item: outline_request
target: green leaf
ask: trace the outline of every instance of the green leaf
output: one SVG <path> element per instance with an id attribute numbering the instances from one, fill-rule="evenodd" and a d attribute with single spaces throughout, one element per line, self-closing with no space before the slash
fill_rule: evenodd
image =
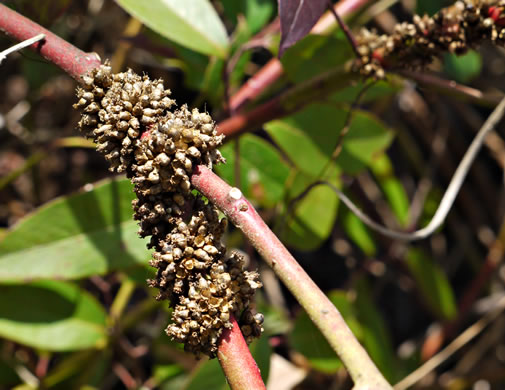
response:
<path id="1" fill-rule="evenodd" d="M 417 284 L 419 290 L 427 304 L 440 319 L 449 320 L 455 317 L 457 313 L 457 306 L 452 288 L 446 276 L 440 266 L 436 263 L 421 250 L 412 248 L 406 255 L 406 263 Z"/>
<path id="2" fill-rule="evenodd" d="M 298 168 L 309 175 L 316 176 L 325 167 L 336 146 L 338 135 L 344 126 L 348 113 L 347 109 L 328 104 L 314 104 L 291 116 L 281 120 L 271 121 L 264 126 L 269 134 Z M 392 140 L 392 133 L 377 119 L 368 113 L 358 110 L 353 113 L 353 119 L 348 133 L 344 139 L 342 151 L 336 161 L 337 166 L 346 172 L 354 174 L 363 169 L 382 153 Z"/>
<path id="3" fill-rule="evenodd" d="M 271 0 L 243 0 L 239 1 L 235 0 L 220 0 L 223 6 L 223 10 L 227 18 L 231 20 L 233 23 L 237 23 L 238 16 L 243 15 L 250 29 L 253 34 L 259 31 L 264 26 L 274 13 L 275 9 L 275 3 Z"/>
<path id="4" fill-rule="evenodd" d="M 353 119 L 348 133 L 343 142 L 342 152 L 334 163 L 327 166 L 336 145 L 339 131 L 344 127 L 348 113 L 346 109 L 327 104 L 315 104 L 287 118 L 269 122 L 265 127 L 268 133 L 297 169 L 294 174 L 293 183 L 290 187 L 290 197 L 294 198 L 304 191 L 306 187 L 319 178 L 320 173 L 326 168 L 326 173 L 322 179 L 328 178 L 332 182 L 340 169 L 350 173 L 357 173 L 378 158 L 391 141 L 392 134 L 384 125 L 368 113 L 357 111 L 353 114 Z M 283 240 L 300 250 L 310 250 L 316 248 L 328 237 L 334 222 L 338 199 L 330 187 L 318 186 L 300 201 L 296 207 L 295 217 L 288 220 L 288 230 L 281 227 Z"/>
<path id="5" fill-rule="evenodd" d="M 8 389 L 13 387 L 21 381 L 15 370 L 13 364 L 9 364 L 1 359 L 0 361 L 0 388 Z"/>
<path id="6" fill-rule="evenodd" d="M 255 302 L 258 312 L 264 313 L 264 321 L 263 325 L 264 331 L 264 336 L 272 336 L 289 332 L 292 326 L 292 323 L 285 310 L 281 307 L 277 305 L 272 305 L 266 302 L 265 298 L 261 291 L 257 291 L 255 298 Z"/>
<path id="7" fill-rule="evenodd" d="M 344 34 L 340 31 L 337 36 L 327 35 L 314 35 L 310 34 L 286 50 L 281 59 L 284 69 L 289 79 L 294 82 L 300 82 L 321 74 L 343 64 L 352 57 L 352 50 Z"/>
<path id="8" fill-rule="evenodd" d="M 240 162 L 240 179 L 241 189 L 247 198 L 255 200 L 262 206 L 271 207 L 283 197 L 284 191 L 284 186 L 289 174 L 289 168 L 286 163 L 282 160 L 280 153 L 269 143 L 257 136 L 247 134 L 239 137 Z M 216 167 L 217 172 L 230 184 L 235 183 L 234 171 L 235 169 L 235 142 L 230 142 L 220 149 L 227 162 Z"/>
<path id="9" fill-rule="evenodd" d="M 94 186 L 93 190 L 57 199 L 43 206 L 17 224 L 12 231 L 8 233 L 0 244 L 0 283 L 21 282 L 37 279 L 76 279 L 95 274 L 104 274 L 112 270 L 121 269 L 140 264 L 146 264 L 150 256 L 146 246 L 146 241 L 137 236 L 138 225 L 132 218 L 131 202 L 134 197 L 131 183 L 127 180 L 108 180 Z"/>
<path id="10" fill-rule="evenodd" d="M 372 293 L 365 278 L 358 278 L 355 285 L 357 295 L 356 297 L 355 308 L 357 312 L 357 317 L 362 328 L 362 341 L 366 349 L 382 374 L 391 382 L 395 382 L 400 379 L 401 375 L 397 367 L 398 363 L 392 344 L 390 335 L 387 327 L 381 315 L 372 299 Z"/>
<path id="11" fill-rule="evenodd" d="M 330 346 L 327 341 L 305 312 L 303 311 L 298 314 L 295 322 L 293 330 L 289 336 L 290 343 L 293 348 L 307 358 L 313 368 L 319 371 L 330 374 L 335 373 L 342 365 L 335 352 Z M 361 334 L 361 328 L 356 318 L 353 307 L 345 292 L 341 291 L 333 291 L 328 294 L 329 298 L 341 313 L 344 319 L 355 335 L 358 339 Z"/>
<path id="12" fill-rule="evenodd" d="M 167 364 L 165 365 L 156 365 L 154 368 L 154 373 L 153 375 L 157 383 L 161 383 L 166 381 L 170 379 L 183 373 L 183 370 L 181 366 L 177 364 Z"/>
<path id="13" fill-rule="evenodd" d="M 195 370 L 187 385 L 182 388 L 185 390 L 199 390 L 203 389 L 210 390 L 227 390 L 229 387 L 226 382 L 224 375 L 218 360 L 216 358 L 211 360 L 207 360 L 199 364 Z"/>
<path id="14" fill-rule="evenodd" d="M 306 313 L 302 312 L 296 319 L 293 331 L 290 336 L 290 343 L 293 348 L 307 358 L 312 368 L 325 373 L 331 374 L 336 372 L 342 365 L 334 350 L 330 346 L 325 338 L 315 326 Z"/>
<path id="15" fill-rule="evenodd" d="M 370 257 L 375 255 L 377 251 L 376 245 L 371 233 L 365 225 L 356 215 L 346 208 L 341 208 L 339 217 L 342 223 L 342 227 L 350 239 L 362 250 L 364 254 Z"/>
<path id="16" fill-rule="evenodd" d="M 263 335 L 251 343 L 249 347 L 252 355 L 259 369 L 264 383 L 267 383 L 269 375 L 270 367 L 270 361 L 272 353 L 272 349 L 269 342 L 269 338 L 265 335 Z"/>
<path id="17" fill-rule="evenodd" d="M 470 49 L 466 54 L 458 56 L 454 54 L 448 53 L 444 56 L 444 71 L 452 78 L 461 83 L 467 83 L 469 82 L 480 74 L 482 67 L 482 59 L 480 54 Z"/>
<path id="18" fill-rule="evenodd" d="M 137 267 L 132 267 L 124 271 L 124 272 L 129 279 L 139 286 L 144 287 L 146 286 L 146 280 L 150 279 L 154 279 L 156 276 L 156 269 L 152 267 L 148 266 L 135 266 Z"/>
<path id="19" fill-rule="evenodd" d="M 385 149 L 389 146 L 393 138 L 392 132 L 385 127 L 386 126 L 371 114 L 366 112 L 356 111 L 353 116 L 353 120 L 348 133 L 344 139 L 342 152 L 335 163 L 348 173 L 355 174 L 372 164 L 374 160 L 380 157 Z"/>
<path id="20" fill-rule="evenodd" d="M 225 28 L 209 0 L 186 0 L 182 2 L 178 0 L 152 0 L 148 1 L 126 0 L 118 0 L 118 4 L 135 17 L 141 21 L 147 26 L 165 37 L 191 49 L 209 55 L 214 55 L 224 59 L 228 49 L 228 39 Z"/>
<path id="21" fill-rule="evenodd" d="M 406 192 L 402 184 L 394 175 L 394 169 L 392 163 L 386 155 L 383 155 L 375 160 L 371 166 L 372 171 L 384 193 L 396 217 L 402 226 L 406 226 L 408 221 L 409 205 L 409 200 Z"/>
<path id="22" fill-rule="evenodd" d="M 225 84 L 223 82 L 223 72 L 225 63 L 222 59 L 215 57 L 211 57 L 203 73 L 203 78 L 198 88 L 200 93 L 199 97 L 199 101 L 204 100 L 217 107 L 222 105 Z M 229 76 L 228 83 L 228 88 L 236 88 L 242 80 L 245 67 L 251 56 L 251 52 L 247 50 L 241 54 Z M 237 50 L 241 50 L 243 44 L 247 42 L 250 37 L 250 32 L 243 20 L 240 21 L 232 36 L 231 49 L 230 47 L 231 56 L 235 54 Z M 195 75 L 188 75 L 192 71 L 187 70 L 188 77 L 195 78 Z M 198 71 L 194 68 L 193 73 Z"/>
<path id="23" fill-rule="evenodd" d="M 309 176 L 316 177 L 321 170 L 325 167 L 328 161 L 328 156 L 331 152 L 328 143 L 323 140 L 320 144 L 315 137 L 319 134 L 310 134 L 304 130 L 304 123 L 299 123 L 297 119 L 305 119 L 302 117 L 292 117 L 287 119 L 272 121 L 266 124 L 265 128 L 269 134 L 280 148 L 281 148 L 297 169 Z M 318 120 L 314 116 L 313 120 Z"/>
<path id="24" fill-rule="evenodd" d="M 401 90 L 403 83 L 399 78 L 390 77 L 388 80 L 382 80 L 373 82 L 373 85 L 366 87 L 368 88 L 360 99 L 360 103 L 372 102 L 381 99 L 387 98 Z M 346 103 L 353 104 L 365 86 L 367 86 L 370 82 L 359 81 L 352 85 L 339 90 L 330 96 L 328 100 L 338 103 Z"/>
<path id="25" fill-rule="evenodd" d="M 42 281 L 24 285 L 0 285 L 0 336 L 32 347 L 50 351 L 65 351 L 89 348 L 102 348 L 107 343 L 106 324 L 106 314 L 100 305 L 92 296 L 70 283 L 51 281 Z"/>
<path id="26" fill-rule="evenodd" d="M 200 88 L 200 99 L 208 99 L 210 104 L 218 106 L 221 104 L 223 98 L 224 90 L 224 86 L 222 81 L 223 69 L 225 65 L 223 60 L 219 58 L 215 57 L 211 57 L 207 66 L 205 70 L 203 79 Z"/>
<path id="27" fill-rule="evenodd" d="M 448 3 L 447 1 L 435 0 L 420 0 L 416 2 L 416 13 L 420 15 L 427 14 L 431 16 L 433 15 L 437 12 L 443 7 L 449 4 Z"/>
<path id="28" fill-rule="evenodd" d="M 290 214 L 287 218 L 287 226 L 281 228 L 281 239 L 290 246 L 303 251 L 309 251 L 318 248 L 328 237 L 334 225 L 336 217 L 338 202 L 338 198 L 331 188 L 323 184 L 311 189 L 309 193 L 300 200 L 295 203 L 293 209 L 295 215 Z M 290 199 L 296 198 L 300 194 L 314 181 L 314 179 L 302 173 L 297 173 L 290 189 Z"/>

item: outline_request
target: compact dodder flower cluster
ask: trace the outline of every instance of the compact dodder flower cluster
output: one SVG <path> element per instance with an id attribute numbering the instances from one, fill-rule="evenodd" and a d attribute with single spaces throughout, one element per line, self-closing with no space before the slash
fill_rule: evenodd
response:
<path id="1" fill-rule="evenodd" d="M 435 58 L 446 52 L 462 54 L 487 39 L 502 46 L 505 41 L 505 0 L 461 0 L 455 2 L 452 6 L 443 9 L 432 17 L 415 15 L 412 23 L 402 23 L 397 25 L 393 34 L 389 35 L 379 35 L 364 28 L 357 38 L 357 49 L 360 57 L 355 63 L 355 68 L 366 77 L 373 77 L 381 79 L 385 76 L 384 67 L 391 68 L 409 68 L 417 69 L 428 65 Z"/>
<path id="2" fill-rule="evenodd" d="M 261 286 L 257 273 L 245 271 L 243 258 L 237 254 L 226 255 L 226 249 L 221 241 L 226 225 L 226 219 L 220 220 L 218 210 L 200 196 L 193 194 L 190 179 L 194 166 L 204 164 L 209 167 L 224 160 L 216 148 L 222 143 L 223 136 L 217 135 L 214 123 L 209 115 L 183 106 L 178 110 L 170 111 L 175 102 L 169 98 L 170 91 L 165 90 L 161 80 L 151 80 L 146 76 L 142 77 L 130 71 L 113 75 L 109 66 L 104 65 L 82 78 L 82 88 L 77 89 L 78 103 L 73 107 L 82 109 L 83 114 L 78 126 L 83 133 L 97 143 L 97 148 L 109 162 L 111 171 L 125 172 L 132 181 L 137 198 L 133 201 L 134 215 L 140 226 L 139 234 L 143 237 L 151 236 L 149 246 L 155 250 L 151 265 L 157 268 L 157 277 L 148 283 L 160 290 L 157 299 L 168 299 L 173 309 L 172 322 L 167 329 L 167 334 L 177 341 L 185 344 L 185 349 L 196 354 L 204 353 L 212 357 L 216 355 L 218 339 L 224 328 L 231 327 L 230 315 L 239 316 L 242 331 L 248 342 L 262 333 L 263 315 L 250 312 L 249 304 L 255 290 Z"/>

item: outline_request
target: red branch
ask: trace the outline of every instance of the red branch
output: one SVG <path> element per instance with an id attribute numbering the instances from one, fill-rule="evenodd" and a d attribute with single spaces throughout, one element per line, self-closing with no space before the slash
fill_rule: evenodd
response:
<path id="1" fill-rule="evenodd" d="M 238 113 L 218 123 L 217 128 L 218 132 L 228 137 L 235 136 L 247 131 L 252 130 L 273 119 L 280 118 L 288 114 L 289 112 L 283 108 L 280 97 L 276 97 L 246 113 Z"/>
<path id="2" fill-rule="evenodd" d="M 283 75 L 283 69 L 281 61 L 276 58 L 273 58 L 266 64 L 244 84 L 241 87 L 230 99 L 230 111 L 234 112 L 241 109 L 244 105 L 258 97 L 261 93 L 263 91 Z"/>
<path id="3" fill-rule="evenodd" d="M 99 56 L 95 53 L 85 53 L 41 26 L 0 3 L 0 30 L 18 41 L 23 41 L 42 33 L 46 35 L 45 39 L 30 46 L 30 48 L 43 56 L 44 58 L 58 66 L 76 80 L 80 77 L 101 64 Z"/>
<path id="4" fill-rule="evenodd" d="M 217 356 L 228 382 L 233 390 L 259 390 L 266 389 L 261 376 L 260 371 L 255 361 L 252 356 L 240 330 L 239 326 L 235 318 L 231 316 L 232 329 L 225 329 L 221 337 Z"/>
<path id="5" fill-rule="evenodd" d="M 295 112 L 307 105 L 313 102 L 321 99 L 337 90 L 347 86 L 355 79 L 358 75 L 346 72 L 343 68 L 335 68 L 335 69 L 298 84 L 250 111 L 245 113 L 238 113 L 229 118 L 222 121 L 217 125 L 218 132 L 228 137 L 235 136 L 244 132 L 254 130 L 263 124 L 271 120 L 280 118 Z"/>

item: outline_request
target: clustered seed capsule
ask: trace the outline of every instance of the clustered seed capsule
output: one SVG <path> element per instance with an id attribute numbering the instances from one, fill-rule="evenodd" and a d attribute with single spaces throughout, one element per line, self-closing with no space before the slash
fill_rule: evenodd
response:
<path id="1" fill-rule="evenodd" d="M 367 77 L 374 77 L 380 79 L 385 77 L 384 66 L 389 68 L 418 69 L 430 64 L 435 58 L 446 52 L 458 54 L 463 54 L 486 39 L 502 46 L 505 42 L 505 0 L 461 0 L 455 2 L 452 6 L 443 9 L 432 17 L 415 15 L 412 23 L 402 23 L 397 25 L 392 35 L 379 35 L 373 31 L 363 29 L 357 37 L 357 50 L 360 56 L 355 63 L 355 69 Z"/>
<path id="2" fill-rule="evenodd" d="M 82 87 L 77 90 L 78 103 L 73 106 L 82 110 L 83 114 L 78 126 L 85 136 L 94 140 L 97 144 L 97 150 L 102 153 L 110 164 L 110 171 L 125 172 L 134 164 L 134 151 L 141 146 L 140 135 L 149 125 L 154 125 L 158 117 L 166 114 L 168 110 L 175 102 L 169 98 L 170 91 L 165 90 L 161 80 L 152 81 L 146 76 L 141 77 L 130 70 L 124 73 L 112 74 L 110 66 L 102 66 L 94 71 L 91 75 L 83 77 Z"/>
<path id="3" fill-rule="evenodd" d="M 148 246 L 155 249 L 150 265 L 157 269 L 157 276 L 148 284 L 159 289 L 158 299 L 168 299 L 173 309 L 172 322 L 167 328 L 167 334 L 177 341 L 185 344 L 185 349 L 196 354 L 204 353 L 212 357 L 216 355 L 218 339 L 224 328 L 231 328 L 230 315 L 237 317 L 247 342 L 261 334 L 263 318 L 261 314 L 253 314 L 249 307 L 250 300 L 260 285 L 258 273 L 246 271 L 242 257 L 234 253 L 228 256 L 221 240 L 226 227 L 226 219 L 220 219 L 217 208 L 192 192 L 190 177 L 195 166 L 201 164 L 208 166 L 225 161 L 217 149 L 224 137 L 217 134 L 214 123 L 209 115 L 183 105 L 179 110 L 169 111 L 175 102 L 169 98 L 170 91 L 165 90 L 161 80 L 152 81 L 146 76 L 142 77 L 130 71 L 113 75 L 110 66 L 104 65 L 82 78 L 82 88 L 77 89 L 78 103 L 73 106 L 82 110 L 82 117 L 78 126 L 83 133 L 97 143 L 97 150 L 106 156 L 112 171 L 125 172 L 132 181 L 137 198 L 133 202 L 134 218 L 139 221 L 139 234 L 143 237 L 151 236 Z"/>

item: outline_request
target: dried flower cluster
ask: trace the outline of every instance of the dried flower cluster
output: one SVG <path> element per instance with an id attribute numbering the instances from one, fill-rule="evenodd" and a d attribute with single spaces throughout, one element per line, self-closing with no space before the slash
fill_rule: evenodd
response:
<path id="1" fill-rule="evenodd" d="M 240 316 L 239 323 L 248 343 L 261 334 L 262 314 L 253 315 L 249 308 L 249 302 L 256 289 L 261 287 L 257 273 L 245 271 L 243 259 L 237 254 L 227 255 L 221 239 L 225 230 L 226 220 L 220 219 L 217 208 L 192 192 L 190 177 L 194 166 L 201 164 L 209 165 L 225 161 L 216 148 L 222 143 L 222 136 L 218 136 L 211 116 L 194 109 L 190 112 L 186 106 L 174 111 L 169 110 L 176 103 L 168 97 L 170 92 L 165 90 L 161 80 L 152 81 L 146 76 L 142 77 L 130 71 L 112 75 L 110 67 L 105 65 L 83 78 L 82 88 L 78 88 L 77 95 L 79 100 L 75 107 L 84 111 L 78 127 L 98 144 L 97 148 L 110 163 L 112 172 L 125 172 L 132 181 L 137 198 L 133 201 L 134 215 L 140 226 L 139 234 L 143 237 L 151 236 L 149 247 L 155 249 L 151 265 L 157 268 L 157 277 L 148 283 L 160 290 L 157 299 L 168 299 L 173 309 L 172 322 L 167 329 L 167 334 L 177 341 L 185 344 L 185 349 L 196 354 L 204 353 L 212 357 L 216 355 L 218 339 L 224 328 L 231 326 L 230 315 Z"/>
<path id="2" fill-rule="evenodd" d="M 403 23 L 396 25 L 393 35 L 379 35 L 364 28 L 357 38 L 357 47 L 360 57 L 355 64 L 356 69 L 366 77 L 384 78 L 384 68 L 404 68 L 417 69 L 428 65 L 435 58 L 446 52 L 458 54 L 464 54 L 467 50 L 476 46 L 486 39 L 502 46 L 505 41 L 505 0 L 460 0 L 451 6 L 443 9 L 432 17 L 425 15 L 421 17 L 417 15 L 413 17 L 413 23 Z"/>

